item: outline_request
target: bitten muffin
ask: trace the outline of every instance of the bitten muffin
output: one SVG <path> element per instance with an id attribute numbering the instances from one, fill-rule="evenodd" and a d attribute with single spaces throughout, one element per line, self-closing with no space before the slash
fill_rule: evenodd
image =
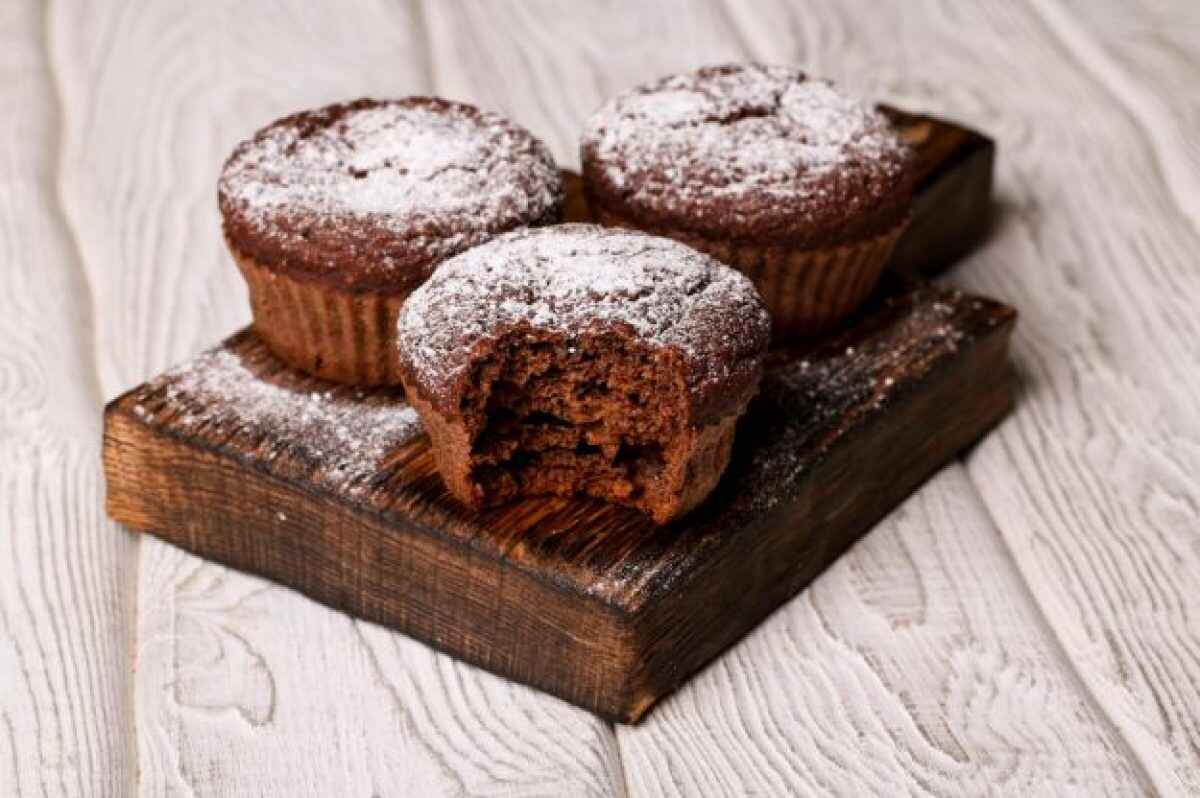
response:
<path id="1" fill-rule="evenodd" d="M 530 494 L 585 495 L 642 509 L 661 525 L 697 506 L 717 483 L 729 460 L 737 421 L 758 387 L 769 336 L 769 316 L 751 281 L 707 256 L 667 239 L 583 223 L 510 233 L 447 261 L 406 303 L 398 320 L 401 373 L 406 394 L 429 433 L 437 466 L 450 493 L 475 509 Z"/>
<path id="2" fill-rule="evenodd" d="M 915 155 L 884 116 L 869 106 L 795 69 L 749 64 L 710 67 L 641 85 L 609 101 L 588 121 L 581 148 L 585 193 L 599 222 L 669 236 L 712 255 L 751 277 L 772 312 L 775 339 L 823 330 L 854 310 L 869 295 L 908 219 L 914 180 Z"/>
<path id="3" fill-rule="evenodd" d="M 226 242 L 248 284 L 256 331 L 279 357 L 293 366 L 329 380 L 358 384 L 397 384 L 394 322 L 405 297 L 426 279 L 438 262 L 510 229 L 558 221 L 563 199 L 559 171 L 545 146 L 530 133 L 503 118 L 468 105 L 427 97 L 382 101 L 366 99 L 299 113 L 271 124 L 234 149 L 219 180 L 219 202 Z"/>

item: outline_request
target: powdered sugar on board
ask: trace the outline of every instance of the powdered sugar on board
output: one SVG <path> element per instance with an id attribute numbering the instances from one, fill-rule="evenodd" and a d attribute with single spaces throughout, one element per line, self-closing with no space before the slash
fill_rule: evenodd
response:
<path id="1" fill-rule="evenodd" d="M 428 282 L 409 297 L 399 317 L 399 344 L 409 372 L 429 395 L 440 395 L 469 365 L 472 350 L 479 341 L 522 326 L 574 335 L 599 327 L 624 326 L 646 343 L 679 350 L 691 368 L 691 389 L 701 393 L 759 367 L 769 333 L 769 315 L 751 282 L 743 275 L 673 240 L 579 223 L 509 233 L 445 262 Z"/>
<path id="2" fill-rule="evenodd" d="M 381 391 L 365 392 L 285 373 L 289 380 L 309 382 L 311 388 L 292 388 L 281 384 L 269 374 L 263 376 L 237 352 L 220 346 L 162 375 L 141 390 L 146 399 L 134 406 L 134 413 L 151 424 L 157 416 L 171 414 L 171 424 L 191 431 L 220 427 L 266 441 L 283 441 L 294 459 L 312 466 L 314 478 L 325 486 L 354 493 L 368 488 L 390 453 L 423 434 L 416 412 L 399 398 Z"/>
<path id="3" fill-rule="evenodd" d="M 1011 323 L 1012 316 L 995 303 L 968 296 L 956 290 L 926 285 L 914 286 L 888 297 L 876 314 L 889 316 L 889 322 L 879 330 L 867 331 L 854 327 L 806 356 L 789 355 L 768 366 L 762 382 L 762 392 L 751 412 L 757 415 L 759 441 L 739 478 L 736 503 L 759 511 L 769 509 L 790 496 L 816 458 L 813 453 L 825 449 L 831 429 L 841 433 L 867 418 L 931 372 L 937 362 L 952 359 L 960 347 L 973 345 L 980 336 L 1000 324 Z"/>
<path id="4" fill-rule="evenodd" d="M 660 207 L 707 197 L 811 198 L 820 201 L 829 178 L 865 183 L 886 181 L 900 175 L 912 153 L 885 117 L 869 105 L 843 94 L 825 81 L 810 79 L 794 68 L 739 64 L 672 76 L 633 89 L 612 99 L 591 117 L 586 126 L 584 147 L 601 166 L 603 175 L 616 190 L 647 206 Z"/>

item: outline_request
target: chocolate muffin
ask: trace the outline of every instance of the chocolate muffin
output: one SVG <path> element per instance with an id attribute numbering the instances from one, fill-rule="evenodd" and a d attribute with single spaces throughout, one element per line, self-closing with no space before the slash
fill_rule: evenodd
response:
<path id="1" fill-rule="evenodd" d="M 530 133 L 499 116 L 468 105 L 425 96 L 383 101 L 364 99 L 291 115 L 270 125 L 237 147 L 226 163 L 218 185 L 225 240 L 248 284 L 256 331 L 282 360 L 318 376 L 343 383 L 390 384 L 398 382 L 395 358 L 395 321 L 405 297 L 426 279 L 438 262 L 510 229 L 558 221 L 563 199 L 559 172 L 545 146 Z"/>
<path id="2" fill-rule="evenodd" d="M 771 322 L 751 281 L 707 256 L 667 239 L 579 223 L 510 233 L 447 261 L 406 303 L 398 320 L 401 373 L 406 394 L 430 435 L 437 466 L 451 494 L 476 509 L 529 494 L 586 495 L 642 509 L 661 525 L 697 506 L 717 483 L 729 460 L 737 420 L 758 388 Z"/>
<path id="3" fill-rule="evenodd" d="M 870 293 L 907 222 L 914 181 L 915 156 L 883 114 L 796 69 L 749 64 L 710 67 L 641 85 L 609 101 L 588 122 L 581 148 L 585 192 L 598 220 L 605 224 L 631 227 L 674 238 L 712 255 L 751 276 L 772 313 L 775 339 L 823 330 L 856 308 Z"/>

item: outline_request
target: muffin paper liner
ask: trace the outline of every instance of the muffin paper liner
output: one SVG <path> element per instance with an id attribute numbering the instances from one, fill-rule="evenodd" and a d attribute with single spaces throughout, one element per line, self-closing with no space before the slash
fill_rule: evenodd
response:
<path id="1" fill-rule="evenodd" d="M 861 241 L 828 248 L 800 249 L 777 244 L 760 244 L 749 241 L 713 240 L 690 232 L 641 228 L 633 221 L 597 206 L 593 206 L 596 220 L 603 225 L 638 229 L 672 238 L 707 254 L 747 275 L 754 283 L 772 316 L 772 345 L 797 337 L 812 335 L 828 329 L 857 309 L 870 294 L 877 283 L 896 243 L 907 226 L 908 218 L 881 234 Z"/>
<path id="2" fill-rule="evenodd" d="M 363 385 L 400 385 L 395 333 L 398 314 L 408 294 L 386 295 L 371 293 L 352 293 L 327 284 L 299 279 L 263 267 L 253 260 L 235 252 L 234 258 L 248 285 L 255 330 L 277 356 L 290 365 L 318 377 L 339 383 Z"/>

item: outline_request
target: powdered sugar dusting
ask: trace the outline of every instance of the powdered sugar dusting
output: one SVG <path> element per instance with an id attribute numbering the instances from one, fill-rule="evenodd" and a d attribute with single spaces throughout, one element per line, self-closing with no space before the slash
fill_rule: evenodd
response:
<path id="1" fill-rule="evenodd" d="M 571 224 L 507 234 L 445 262 L 428 282 L 410 296 L 399 316 L 399 343 L 410 373 L 431 393 L 463 372 L 475 342 L 520 325 L 575 334 L 600 326 L 624 326 L 652 345 L 679 349 L 692 367 L 693 389 L 699 391 L 730 378 L 735 371 L 759 366 L 769 331 L 769 317 L 752 283 L 743 275 L 690 248 L 665 238 L 589 225 Z"/>
<path id="2" fill-rule="evenodd" d="M 670 77 L 634 89 L 611 100 L 589 119 L 583 147 L 599 165 L 607 182 L 631 201 L 650 208 L 663 208 L 706 197 L 742 198 L 752 194 L 760 199 L 823 199 L 826 178 L 871 182 L 900 175 L 910 151 L 882 114 L 868 105 L 840 92 L 827 82 L 809 79 L 800 71 L 783 67 L 748 65 L 709 68 Z"/>
<path id="3" fill-rule="evenodd" d="M 219 185 L 223 212 L 237 215 L 255 236 L 295 239 L 294 244 L 318 246 L 333 234 L 352 239 L 346 249 L 381 249 L 381 234 L 428 250 L 432 260 L 451 255 L 493 233 L 536 222 L 551 213 L 561 201 L 561 184 L 556 165 L 543 144 L 522 128 L 497 115 L 467 105 L 430 98 L 413 98 L 397 101 L 362 100 L 295 115 L 276 122 L 239 146 L 226 164 Z"/>
<path id="4" fill-rule="evenodd" d="M 743 484 L 757 488 L 740 492 L 737 502 L 760 511 L 790 499 L 806 471 L 829 444 L 829 430 L 845 431 L 883 408 L 899 394 L 931 371 L 937 362 L 953 358 L 959 347 L 973 342 L 983 331 L 1005 321 L 1004 315 L 982 312 L 983 305 L 964 296 L 960 291 L 927 285 L 912 287 L 888 297 L 876 314 L 888 316 L 890 323 L 873 332 L 869 326 L 852 328 L 805 358 L 787 358 L 767 367 L 758 404 L 761 443 L 747 461 Z"/>
<path id="5" fill-rule="evenodd" d="M 187 429 L 236 424 L 245 435 L 289 442 L 293 455 L 316 466 L 315 478 L 327 486 L 352 492 L 366 488 L 390 452 L 421 435 L 422 429 L 415 410 L 396 398 L 368 400 L 352 389 L 323 387 L 311 390 L 293 390 L 256 375 L 237 353 L 221 347 L 203 354 L 188 363 L 161 376 L 149 387 L 161 386 L 167 407 L 179 410 L 172 423 Z M 153 422 L 153 413 L 140 403 L 139 417 Z"/>

